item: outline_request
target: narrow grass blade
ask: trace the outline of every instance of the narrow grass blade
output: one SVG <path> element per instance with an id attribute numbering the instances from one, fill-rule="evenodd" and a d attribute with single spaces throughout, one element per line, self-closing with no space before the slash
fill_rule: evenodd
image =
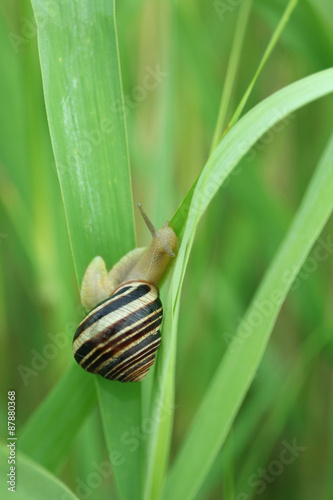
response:
<path id="1" fill-rule="evenodd" d="M 237 462 L 245 452 L 247 458 L 242 466 L 237 468 L 237 490 L 249 495 L 251 488 L 248 483 L 248 479 L 254 470 L 258 470 L 267 458 L 276 441 L 286 428 L 285 424 L 291 416 L 292 412 L 298 407 L 300 393 L 313 369 L 317 359 L 332 342 L 329 333 L 331 329 L 326 325 L 314 332 L 303 342 L 297 354 L 293 359 L 290 370 L 284 374 L 285 368 L 279 365 L 266 351 L 265 356 L 260 366 L 259 375 L 256 379 L 251 398 L 238 416 L 233 429 L 233 436 L 238 437 L 234 441 L 234 449 L 230 450 L 227 445 L 230 433 L 221 452 L 216 460 L 198 496 L 198 500 L 204 499 L 218 485 L 223 465 L 228 466 L 230 462 Z M 254 437 L 256 441 L 256 448 L 251 449 Z"/>
<path id="2" fill-rule="evenodd" d="M 68 489 L 67 486 L 60 481 L 37 463 L 31 460 L 21 453 L 16 453 L 16 461 L 15 466 L 16 475 L 15 480 L 16 484 L 14 492 L 7 489 L 12 485 L 6 482 L 10 479 L 8 476 L 10 465 L 8 465 L 9 448 L 7 446 L 10 441 L 5 444 L 0 444 L 0 475 L 2 479 L 1 490 L 1 499 L 5 500 L 14 498 L 17 500 L 46 500 L 44 499 L 78 500 L 77 496 Z"/>
<path id="3" fill-rule="evenodd" d="M 310 0 L 305 2 L 300 2 L 296 15 L 292 17 L 288 26 L 284 33 L 284 43 L 287 49 L 297 51 L 298 55 L 304 57 L 314 65 L 314 67 L 320 69 L 326 67 L 330 67 L 332 63 L 333 45 L 333 20 L 327 3 L 316 0 Z M 264 0 L 260 0 L 255 3 L 257 11 L 268 26 L 275 26 L 279 19 L 282 2 L 268 2 Z"/>
<path id="4" fill-rule="evenodd" d="M 209 388 L 206 396 L 196 415 L 190 430 L 171 470 L 165 492 L 165 498 L 188 499 L 194 497 L 213 462 L 228 433 L 243 399 L 254 377 L 280 309 L 291 286 L 307 255 L 320 233 L 333 209 L 333 199 L 331 195 L 333 188 L 333 136 L 332 136 L 310 184 L 295 218 L 273 262 L 267 272 L 225 355 Z M 285 275 L 291 271 L 291 278 Z"/>
<path id="5" fill-rule="evenodd" d="M 217 121 L 213 137 L 210 153 L 211 154 L 216 147 L 220 139 L 225 126 L 228 107 L 230 104 L 230 100 L 235 81 L 240 59 L 244 38 L 249 17 L 252 5 L 252 0 L 246 0 L 240 7 L 234 36 L 227 69 L 220 105 Z"/>
<path id="6" fill-rule="evenodd" d="M 73 2 L 55 2 L 49 11 L 42 0 L 32 0 L 38 27 L 38 39 L 46 106 L 52 142 L 66 215 L 73 255 L 79 283 L 87 265 L 94 256 L 101 255 L 105 260 L 108 268 L 134 246 L 134 232 L 129 167 L 115 19 L 115 1 L 92 2 L 85 0 L 78 5 Z M 139 490 L 141 441 L 135 450 L 119 438 L 140 424 L 140 385 L 126 386 L 96 378 L 102 418 L 111 463 L 114 467 L 115 479 L 121 498 L 134 498 Z M 125 465 L 119 468 L 119 456 Z M 113 450 L 118 450 L 120 455 L 115 458 Z M 128 475 L 123 474 L 124 466 Z M 122 403 L 118 404 L 120 394 Z"/>
<path id="7" fill-rule="evenodd" d="M 177 325 L 180 295 L 187 264 L 196 229 L 202 215 L 216 192 L 239 161 L 263 134 L 290 113 L 309 102 L 333 91 L 333 70 L 326 70 L 292 84 L 269 97 L 246 114 L 225 136 L 208 161 L 197 181 L 171 221 L 171 225 L 180 229 L 179 236 L 183 235 L 175 265 L 168 298 L 165 308 L 165 318 L 163 330 L 164 340 L 160 351 L 153 403 L 154 426 L 148 446 L 150 459 L 148 467 L 146 490 L 147 499 L 157 495 L 163 481 L 164 473 L 163 469 L 168 451 L 169 442 L 165 436 L 170 434 L 170 430 L 173 417 L 173 392 L 172 385 Z M 186 225 L 183 233 L 182 221 L 186 220 Z M 191 482 L 196 483 L 191 473 Z M 162 420 L 162 412 L 167 411 Z M 197 477 L 202 475 L 196 471 Z M 175 486 L 173 479 L 170 483 Z M 189 210 L 187 218 L 185 214 Z"/>
<path id="8" fill-rule="evenodd" d="M 273 50 L 280 36 L 292 13 L 298 3 L 298 0 L 290 0 L 278 25 L 275 30 L 267 47 L 258 67 L 252 80 L 240 102 L 228 126 L 228 128 L 232 127 L 238 120 L 245 106 L 253 88 L 265 64 Z"/>
<path id="9" fill-rule="evenodd" d="M 275 391 L 274 403 L 269 413 L 266 417 L 256 435 L 256 454 L 252 448 L 247 454 L 245 462 L 238 472 L 238 483 L 240 491 L 247 491 L 249 488 L 248 479 L 251 473 L 267 460 L 277 439 L 281 436 L 288 420 L 299 404 L 299 396 L 308 378 L 319 355 L 326 348 L 333 345 L 331 331 L 331 326 L 324 325 L 311 334 L 303 343 L 292 367 L 285 380 L 281 382 L 279 388 Z"/>
<path id="10" fill-rule="evenodd" d="M 275 93 L 267 98 L 242 117 L 242 121 L 235 131 L 230 131 L 222 140 L 217 148 L 208 160 L 203 170 L 191 187 L 188 193 L 171 220 L 171 224 L 175 229 L 180 240 L 184 238 L 185 228 L 189 225 L 188 216 L 192 204 L 192 213 L 201 216 L 218 189 L 225 179 L 261 136 L 268 130 L 295 110 L 331 92 L 332 88 L 333 69 L 327 69 L 293 83 Z M 209 186 L 201 193 L 203 180 L 210 177 Z M 191 229 L 196 222 L 191 221 Z M 197 199 L 192 201 L 194 193 Z M 177 263 L 181 260 L 177 257 Z M 197 184 L 200 179 L 201 185 Z"/>

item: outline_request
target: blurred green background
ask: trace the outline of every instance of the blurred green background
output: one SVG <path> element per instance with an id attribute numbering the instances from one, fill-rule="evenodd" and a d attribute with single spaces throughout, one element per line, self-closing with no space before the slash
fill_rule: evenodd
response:
<path id="1" fill-rule="evenodd" d="M 72 362 L 71 339 L 82 314 L 60 191 L 47 124 L 37 48 L 36 26 L 29 1 L 2 0 L 0 11 L 0 297 L 1 429 L 6 430 L 7 390 L 17 390 L 17 425 L 20 429 L 64 371 Z M 291 221 L 332 129 L 333 97 L 326 97 L 289 116 L 258 142 L 216 196 L 200 226 L 193 249 L 182 295 L 178 341 L 175 422 L 172 447 L 173 458 L 236 327 Z M 327 499 L 333 497 L 333 397 L 332 345 L 326 340 L 332 330 L 333 226 L 330 220 L 306 262 L 280 314 L 261 366 L 238 416 L 232 434 L 215 463 L 197 499 L 228 499 L 233 488 L 235 499 Z M 208 158 L 240 2 L 135 0 L 117 1 L 117 21 L 134 202 L 141 202 L 158 227 L 171 218 Z M 246 109 L 295 80 L 333 65 L 333 6 L 330 0 L 303 0 L 298 5 L 253 90 Z M 84 496 L 82 484 L 106 457 L 98 411 L 94 410 L 84 426 L 58 476 L 81 498 L 108 499 L 114 487 L 109 473 Z M 287 2 L 278 0 L 254 0 L 247 31 L 238 75 L 229 104 L 227 120 L 231 116 L 249 83 Z M 273 467 L 283 449 L 295 442 L 303 448 L 291 464 Z M 148 237 L 141 222 L 137 224 L 139 245 L 147 244 Z M 265 469 L 269 478 L 261 482 Z"/>

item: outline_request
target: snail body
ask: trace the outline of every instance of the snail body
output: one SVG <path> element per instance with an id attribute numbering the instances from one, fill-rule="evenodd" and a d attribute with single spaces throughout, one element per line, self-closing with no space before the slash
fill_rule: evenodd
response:
<path id="1" fill-rule="evenodd" d="M 140 381 L 145 377 L 154 361 L 161 339 L 159 330 L 162 320 L 163 310 L 159 295 L 158 284 L 169 261 L 174 255 L 178 240 L 173 230 L 167 223 L 158 231 L 153 226 L 139 204 L 138 207 L 152 235 L 152 241 L 146 249 L 139 248 L 127 253 L 108 273 L 102 257 L 95 257 L 86 270 L 81 287 L 81 301 L 88 313 L 76 330 L 73 341 L 73 354 L 78 364 L 88 372 L 100 374 L 105 378 L 123 382 Z"/>

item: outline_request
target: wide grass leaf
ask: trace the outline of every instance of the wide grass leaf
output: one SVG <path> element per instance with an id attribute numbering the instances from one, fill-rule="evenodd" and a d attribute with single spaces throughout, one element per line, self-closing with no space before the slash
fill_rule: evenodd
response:
<path id="1" fill-rule="evenodd" d="M 40 0 L 32 0 L 38 27 L 38 41 L 46 106 L 52 142 L 65 210 L 73 255 L 79 283 L 85 268 L 93 257 L 100 255 L 105 259 L 108 269 L 135 244 L 128 154 L 115 20 L 115 6 L 113 1 L 53 2 L 52 6 Z M 114 476 L 121 497 L 134 498 L 140 489 L 140 445 L 134 450 L 119 439 L 139 424 L 141 408 L 140 397 L 140 385 L 124 385 L 96 378 L 102 418 L 111 463 L 114 467 Z"/>
<path id="2" fill-rule="evenodd" d="M 44 1 L 32 0 L 38 27 L 38 39 L 45 99 L 51 137 L 60 183 L 77 274 L 80 281 L 88 262 L 99 253 L 109 265 L 120 258 L 126 250 L 130 250 L 134 245 L 132 203 L 130 187 L 129 164 L 124 117 L 122 106 L 122 96 L 114 13 L 114 2 L 105 1 L 99 2 L 57 2 L 57 11 L 45 18 L 42 14 L 45 10 Z"/>

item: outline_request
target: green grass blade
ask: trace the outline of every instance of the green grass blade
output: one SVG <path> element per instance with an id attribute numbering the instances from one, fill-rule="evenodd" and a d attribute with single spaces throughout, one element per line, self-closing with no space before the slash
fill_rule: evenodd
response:
<path id="1" fill-rule="evenodd" d="M 127 145 L 115 20 L 115 6 L 113 1 L 93 2 L 86 0 L 77 5 L 73 2 L 57 2 L 54 9 L 46 17 L 44 1 L 32 0 L 38 27 L 38 41 L 46 106 L 52 142 L 65 210 L 74 260 L 79 282 L 87 265 L 94 256 L 101 255 L 105 260 L 108 268 L 134 246 L 133 216 Z M 139 490 L 140 446 L 135 449 L 118 440 L 140 422 L 140 385 L 128 386 L 96 379 L 102 418 L 111 463 L 114 467 L 114 474 L 121 498 L 134 498 Z M 126 465 L 119 468 L 119 455 Z M 124 404 L 117 404 L 120 394 Z M 117 458 L 112 454 L 118 449 Z M 127 476 L 122 472 L 126 466 Z"/>
<path id="2" fill-rule="evenodd" d="M 282 435 L 288 421 L 297 410 L 300 393 L 313 370 L 313 366 L 324 349 L 332 345 L 331 327 L 327 325 L 323 325 L 314 332 L 304 341 L 295 358 L 292 366 L 286 378 L 280 382 L 279 386 L 274 393 L 274 402 L 269 413 L 256 433 L 257 453 L 252 449 L 248 451 L 245 462 L 238 471 L 238 484 L 241 491 L 247 491 L 249 487 L 247 480 L 251 473 L 267 460 L 278 437 Z"/>
<path id="3" fill-rule="evenodd" d="M 72 445 L 73 440 L 83 421 L 90 412 L 96 402 L 96 391 L 94 381 L 87 377 L 77 366 L 73 365 L 63 376 L 54 388 L 43 401 L 39 408 L 32 415 L 24 427 L 19 439 L 21 451 L 51 471 L 57 471 L 64 461 Z"/>
<path id="4" fill-rule="evenodd" d="M 282 365 L 280 361 L 272 358 L 271 351 L 266 350 L 265 354 L 252 387 L 252 396 L 243 407 L 237 418 L 232 430 L 235 437 L 233 451 L 228 448 L 229 435 L 206 480 L 198 496 L 198 500 L 207 497 L 209 491 L 213 491 L 220 481 L 221 470 L 232 462 L 242 461 L 236 472 L 237 478 L 237 491 L 249 493 L 250 487 L 247 481 L 250 475 L 264 463 L 279 437 L 287 431 L 289 419 L 299 410 L 301 390 L 306 387 L 309 376 L 313 371 L 319 356 L 333 343 L 330 335 L 331 329 L 328 325 L 324 325 L 311 334 L 301 345 L 297 353 L 292 357 L 287 370 Z M 255 435 L 256 445 L 257 454 L 251 447 Z M 244 463 L 242 457 L 245 457 Z"/>
<path id="5" fill-rule="evenodd" d="M 252 80 L 240 102 L 228 126 L 228 128 L 232 127 L 238 120 L 245 106 L 253 88 L 265 64 L 272 52 L 278 41 L 280 36 L 292 13 L 298 3 L 298 0 L 290 0 L 278 24 L 265 51 L 263 56 Z"/>
<path id="6" fill-rule="evenodd" d="M 190 430 L 171 470 L 166 489 L 166 498 L 186 499 L 194 497 L 226 437 L 243 399 L 255 374 L 282 304 L 296 276 L 333 209 L 333 199 L 331 195 L 333 188 L 333 135 L 310 184 L 295 218 L 273 262 L 267 272 L 229 347 L 227 354 L 222 360 L 205 398 L 196 415 Z M 285 279 L 286 271 L 292 271 L 292 278 Z M 260 317 L 260 321 L 253 321 L 254 316 Z M 189 471 L 184 476 L 184 470 Z"/>
<path id="7" fill-rule="evenodd" d="M 102 379 L 98 381 L 97 386 L 106 443 L 109 453 L 109 457 L 120 498 L 141 498 L 142 478 L 143 469 L 142 464 L 143 451 L 142 448 L 142 423 L 140 393 L 141 388 L 140 384 L 123 384 Z"/>
<path id="8" fill-rule="evenodd" d="M 191 204 L 195 205 L 192 210 L 195 214 L 200 207 L 197 215 L 200 217 L 226 177 L 262 135 L 289 114 L 303 106 L 323 96 L 332 92 L 333 69 L 327 69 L 293 83 L 270 96 L 256 106 L 243 117 L 241 123 L 235 131 L 231 131 L 225 136 L 209 159 L 202 172 L 191 187 L 185 198 L 177 210 L 170 223 L 175 229 L 180 240 L 183 240 Z M 210 177 L 209 186 L 201 193 L 203 180 Z M 195 193 L 197 199 L 192 201 Z M 193 221 L 191 221 L 191 230 L 192 232 Z M 188 235 L 185 240 L 189 241 Z M 200 179 L 201 184 L 197 185 Z M 219 166 L 223 164 L 223 169 Z M 177 258 L 177 263 L 181 259 Z"/>
<path id="9" fill-rule="evenodd" d="M 162 484 L 164 473 L 163 469 L 168 451 L 170 431 L 174 414 L 170 410 L 173 406 L 173 383 L 177 322 L 179 311 L 179 301 L 184 276 L 196 229 L 202 215 L 216 192 L 239 161 L 263 134 L 290 113 L 309 102 L 333 91 L 333 70 L 326 70 L 294 83 L 274 94 L 255 107 L 237 123 L 223 139 L 210 158 L 198 179 L 171 222 L 174 227 L 180 229 L 179 236 L 183 234 L 182 241 L 176 261 L 168 299 L 165 308 L 165 317 L 163 330 L 164 340 L 160 350 L 153 401 L 154 427 L 148 446 L 150 460 L 148 466 L 146 489 L 146 498 L 152 498 L 157 496 Z M 186 213 L 189 209 L 189 213 L 185 228 L 183 233 L 182 222 L 186 219 Z M 162 419 L 163 410 L 167 412 Z"/>
<path id="10" fill-rule="evenodd" d="M 241 55 L 245 33 L 252 5 L 252 0 L 248 0 L 240 6 L 236 27 L 231 50 L 223 89 L 218 116 L 211 147 L 210 155 L 216 147 L 226 124 L 228 106 L 230 106 L 230 100 L 235 81 Z"/>
<path id="11" fill-rule="evenodd" d="M 330 67 L 332 63 L 333 43 L 333 22 L 330 13 L 330 8 L 323 2 L 310 0 L 299 4 L 297 11 L 290 21 L 283 35 L 283 42 L 288 50 L 297 51 L 299 57 L 305 56 L 308 61 L 312 61 L 312 67 L 320 69 L 326 67 Z M 255 3 L 256 10 L 268 26 L 275 26 L 280 16 L 281 6 L 282 2 L 267 2 L 264 0 L 260 0 Z"/>
<path id="12" fill-rule="evenodd" d="M 15 492 L 8 491 L 7 487 L 11 487 L 7 482 L 10 465 L 8 464 L 9 448 L 6 447 L 10 440 L 5 444 L 0 444 L 0 476 L 2 480 L 1 491 L 1 499 L 5 500 L 14 498 L 18 500 L 44 500 L 47 498 L 51 500 L 61 499 L 62 500 L 78 500 L 76 495 L 69 490 L 64 484 L 37 463 L 29 459 L 21 453 L 17 453 L 15 466 L 16 478 L 16 483 Z"/>
<path id="13" fill-rule="evenodd" d="M 79 10 L 73 2 L 59 2 L 55 16 L 41 17 L 44 1 L 32 0 L 37 23 L 40 17 L 38 36 L 45 99 L 52 142 L 60 183 L 77 274 L 80 281 L 88 262 L 97 254 L 104 256 L 108 265 L 121 257 L 125 251 L 134 247 L 132 204 L 130 193 L 129 165 L 124 116 L 121 108 L 122 96 L 114 13 L 114 2 L 103 1 L 100 5 L 88 1 L 81 3 Z"/>

